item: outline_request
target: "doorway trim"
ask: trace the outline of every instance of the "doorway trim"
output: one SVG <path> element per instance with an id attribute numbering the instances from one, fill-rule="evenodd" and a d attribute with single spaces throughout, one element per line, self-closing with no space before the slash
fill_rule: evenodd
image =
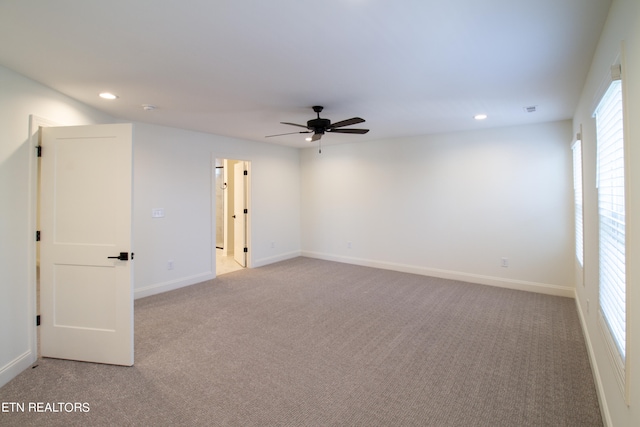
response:
<path id="1" fill-rule="evenodd" d="M 33 114 L 29 116 L 29 181 L 29 232 L 27 237 L 29 242 L 28 257 L 28 295 L 30 303 L 27 311 L 29 319 L 33 319 L 33 325 L 30 329 L 29 338 L 31 355 L 29 364 L 35 363 L 39 355 L 38 336 L 38 326 L 36 321 L 36 317 L 39 313 L 38 296 L 38 274 L 37 270 L 39 266 L 38 252 L 38 248 L 35 236 L 39 226 L 39 203 L 40 161 L 38 155 L 38 148 L 40 145 L 40 128 L 47 127 L 68 126 L 59 122 L 37 116 Z"/>

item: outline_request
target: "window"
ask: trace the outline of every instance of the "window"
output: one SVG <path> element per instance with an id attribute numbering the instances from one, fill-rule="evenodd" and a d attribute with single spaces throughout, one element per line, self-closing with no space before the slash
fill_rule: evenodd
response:
<path id="1" fill-rule="evenodd" d="M 582 142 L 578 138 L 572 147 L 573 155 L 573 170 L 574 192 L 574 203 L 575 225 L 575 243 L 576 257 L 581 266 L 583 266 L 583 208 L 582 169 Z"/>
<path id="2" fill-rule="evenodd" d="M 621 83 L 619 79 L 612 82 L 595 110 L 597 133 L 597 172 L 599 227 L 599 298 L 600 310 L 604 324 L 603 330 L 608 341 L 611 337 L 615 347 L 611 349 L 618 366 L 619 373 L 624 372 L 624 363 L 626 355 L 626 292 L 625 253 L 625 200 L 624 169 L 623 110 Z M 623 380 L 624 376 L 620 374 L 619 379 Z"/>

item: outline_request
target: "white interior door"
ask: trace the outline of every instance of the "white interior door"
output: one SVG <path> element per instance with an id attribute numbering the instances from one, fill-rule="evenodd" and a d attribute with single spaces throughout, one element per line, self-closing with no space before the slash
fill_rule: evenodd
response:
<path id="1" fill-rule="evenodd" d="M 41 331 L 41 356 L 130 366 L 134 360 L 133 343 L 132 240 L 131 236 L 132 188 L 132 125 L 127 124 L 42 128 L 41 187 L 40 295 Z"/>
<path id="2" fill-rule="evenodd" d="M 239 162 L 234 164 L 234 186 L 233 184 L 234 199 L 234 260 L 242 266 L 246 268 L 246 255 L 245 248 L 247 247 L 246 242 L 246 216 L 245 212 L 246 206 L 245 182 L 246 176 L 244 175 L 245 169 L 245 162 Z"/>

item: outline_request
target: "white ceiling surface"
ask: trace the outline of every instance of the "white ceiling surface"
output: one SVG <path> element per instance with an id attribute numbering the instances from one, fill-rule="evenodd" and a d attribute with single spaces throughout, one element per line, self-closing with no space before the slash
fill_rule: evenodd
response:
<path id="1" fill-rule="evenodd" d="M 571 119 L 612 0 L 163 0 L 0 0 L 0 64 L 53 88 L 84 103 L 122 119 L 159 124 L 251 140 L 301 147 L 310 145 L 299 134 L 270 138 L 266 135 L 303 130 L 278 123 L 284 121 L 303 124 L 316 116 L 310 106 L 324 105 L 323 117 L 335 122 L 356 116 L 366 119 L 366 123 L 354 126 L 372 129 L 367 135 L 327 134 L 322 139 L 323 144 L 358 141 Z M 120 96 L 116 101 L 104 101 L 96 95 L 107 90 Z M 476 113 L 487 113 L 489 118 L 481 123 L 471 119 Z M 156 105 L 155 111 L 144 111 L 141 104 Z M 526 106 L 538 106 L 535 113 L 524 112 Z"/>

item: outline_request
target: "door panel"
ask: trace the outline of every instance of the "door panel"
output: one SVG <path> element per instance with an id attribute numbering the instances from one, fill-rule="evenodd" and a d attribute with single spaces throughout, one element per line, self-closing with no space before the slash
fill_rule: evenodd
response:
<path id="1" fill-rule="evenodd" d="M 116 331 L 116 314 L 111 308 L 116 304 L 116 293 L 113 284 L 115 280 L 114 268 L 76 265 L 56 265 L 54 268 L 53 283 L 55 287 L 53 291 L 54 295 L 73 295 L 74 299 L 66 298 L 57 298 L 54 302 L 55 324 L 60 327 L 96 329 L 108 331 Z"/>
<path id="2" fill-rule="evenodd" d="M 122 365 L 133 365 L 133 315 L 132 262 L 112 258 L 123 252 L 131 253 L 132 126 L 128 124 L 81 126 L 42 129 L 41 216 L 41 356 Z"/>

